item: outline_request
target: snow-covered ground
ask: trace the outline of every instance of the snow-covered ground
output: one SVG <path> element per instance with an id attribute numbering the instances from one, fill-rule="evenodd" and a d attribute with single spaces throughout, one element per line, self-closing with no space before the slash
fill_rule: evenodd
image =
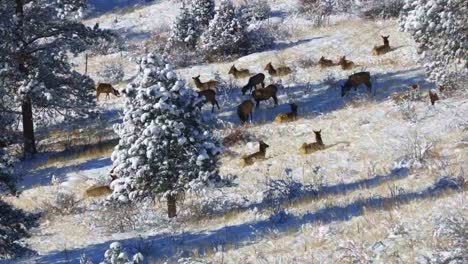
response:
<path id="1" fill-rule="evenodd" d="M 59 190 L 75 193 L 85 209 L 70 215 L 47 216 L 27 241 L 40 255 L 21 263 L 78 263 L 82 254 L 98 262 L 111 242 L 119 240 L 132 251 L 142 251 L 152 263 L 173 262 L 182 256 L 220 263 L 367 263 L 372 259 L 379 263 L 412 263 L 430 256 L 445 246 L 436 234 L 439 220 L 448 215 L 461 214 L 466 218 L 468 213 L 466 189 L 454 190 L 440 177 L 455 176 L 468 170 L 468 102 L 466 94 L 457 94 L 430 105 L 427 90 L 432 88 L 417 60 L 416 50 L 410 36 L 398 31 L 396 21 L 366 21 L 354 18 L 335 17 L 331 26 L 316 29 L 305 19 L 294 14 L 288 1 L 271 1 L 275 20 L 291 33 L 289 39 L 275 44 L 275 48 L 227 62 L 198 65 L 177 70 L 193 87 L 191 76 L 201 75 L 202 80 L 212 79 L 217 71 L 226 82 L 232 81 L 227 73 L 231 64 L 260 73 L 267 63 L 286 64 L 294 69 L 293 75 L 282 80 L 284 87 L 279 93 L 280 105 L 274 109 L 272 102 L 264 103 L 254 114 L 254 123 L 240 129 L 249 139 L 227 148 L 222 158 L 221 174 L 236 176 L 236 186 L 214 190 L 202 196 L 188 194 L 181 205 L 178 220 L 168 221 L 159 202 L 139 210 L 150 219 L 133 230 L 110 232 L 103 223 L 92 223 L 100 214 L 100 208 L 94 200 L 83 197 L 84 189 L 98 182 L 105 181 L 111 166 L 109 147 L 59 159 L 61 152 L 45 154 L 25 163 L 18 169 L 24 176 L 21 197 L 9 197 L 9 202 L 30 211 L 41 209 Z M 174 1 L 158 1 L 124 13 L 108 13 L 87 21 L 91 25 L 97 22 L 103 27 L 118 29 L 131 41 L 143 41 L 152 33 L 168 26 L 177 13 Z M 75 136 L 80 140 L 87 134 L 107 140 L 113 140 L 111 125 L 119 121 L 118 112 L 123 106 L 121 97 L 99 102 L 104 114 L 101 122 L 84 123 Z M 237 105 L 249 96 L 242 97 L 239 90 L 218 94 L 222 109 L 215 114 L 227 124 L 219 133 L 224 135 L 239 124 L 235 110 Z M 362 69 L 372 73 L 375 94 L 367 97 L 363 88 L 342 99 L 339 85 L 352 73 Z M 335 60 L 344 55 L 359 65 L 356 70 L 344 71 L 337 67 L 322 69 L 318 67 L 301 68 L 299 61 L 307 57 L 316 62 L 322 55 Z M 90 58 L 90 72 L 92 76 L 104 63 L 114 60 L 125 60 L 126 81 L 131 79 L 135 66 L 127 57 L 115 54 Z M 244 168 L 240 167 L 240 157 L 257 150 L 257 138 L 269 144 L 267 159 Z M 391 93 L 405 91 L 410 84 L 420 84 L 422 99 L 400 105 L 390 99 Z M 309 155 L 301 155 L 298 150 L 302 144 L 314 142 L 313 130 L 321 130 L 326 149 Z M 277 113 L 289 111 L 289 102 L 298 103 L 300 119 L 291 123 L 277 124 L 272 122 Z M 390 35 L 390 43 L 395 50 L 377 58 L 371 55 L 372 47 L 381 43 L 380 35 Z M 45 136 L 41 144 L 52 144 L 66 140 L 72 132 L 64 131 Z M 286 192 L 272 200 L 267 194 L 275 183 L 285 185 Z"/>

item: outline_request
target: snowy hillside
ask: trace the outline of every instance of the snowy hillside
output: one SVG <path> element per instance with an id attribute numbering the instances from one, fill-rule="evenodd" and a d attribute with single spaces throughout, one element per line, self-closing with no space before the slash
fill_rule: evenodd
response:
<path id="1" fill-rule="evenodd" d="M 124 49 L 106 54 L 89 54 L 86 73 L 96 82 L 105 82 L 102 72 L 106 65 L 118 64 L 125 74 L 113 85 L 124 96 L 102 95 L 97 102 L 98 116 L 70 122 L 55 122 L 37 129 L 38 145 L 43 152 L 16 165 L 14 171 L 23 178 L 17 185 L 21 193 L 17 196 L 5 196 L 5 201 L 28 212 L 42 212 L 39 224 L 23 242 L 39 254 L 13 260 L 0 260 L 0 263 L 85 263 L 84 258 L 99 264 L 112 242 L 119 241 L 131 256 L 139 252 L 145 257 L 145 263 L 462 263 L 466 258 L 466 232 L 468 213 L 466 172 L 468 168 L 468 97 L 466 91 L 442 91 L 428 79 L 423 66 L 418 61 L 417 45 L 410 33 L 400 31 L 397 19 L 366 19 L 347 12 L 334 13 L 321 28 L 307 16 L 297 11 L 300 1 L 270 0 L 271 16 L 260 23 L 274 29 L 275 40 L 269 48 L 241 56 L 184 66 L 156 70 L 157 77 L 150 74 L 151 61 L 139 64 L 136 58 L 167 44 L 158 37 L 170 35 L 171 25 L 178 15 L 181 1 L 165 0 L 145 3 L 133 8 L 113 9 L 104 1 L 92 0 L 98 15 L 83 21 L 88 27 L 99 23 L 100 28 L 114 30 L 125 43 Z M 136 177 L 144 166 L 134 159 L 125 159 L 141 143 L 131 131 L 146 134 L 145 143 L 153 139 L 166 120 L 155 119 L 151 128 L 139 131 L 145 118 L 138 116 L 143 108 L 151 115 L 156 108 L 165 108 L 161 100 L 144 98 L 158 92 L 169 98 L 174 97 L 177 77 L 185 81 L 190 89 L 198 90 L 194 80 L 197 75 L 203 82 L 216 79 L 219 85 L 215 95 L 220 107 L 211 114 L 211 103 L 203 106 L 203 117 L 217 120 L 213 134 L 224 142 L 224 150 L 219 159 L 219 173 L 224 182 L 223 186 L 210 186 L 201 193 L 187 191 L 177 202 L 177 218 L 167 218 L 166 197 L 128 205 L 104 206 L 105 196 L 91 197 L 89 187 L 104 186 L 106 196 L 111 190 L 116 160 L 125 164 L 125 177 Z M 271 98 L 253 111 L 253 122 L 242 125 L 238 116 L 238 106 L 252 94 L 242 95 L 241 89 L 249 78 L 235 79 L 228 71 L 233 66 L 266 75 L 265 85 L 277 84 L 278 107 Z M 205 131 L 190 127 L 202 117 L 194 111 L 181 114 L 173 122 L 182 124 L 180 131 L 191 129 L 196 137 L 184 140 L 195 141 L 210 138 Z M 342 97 L 342 88 L 351 74 L 365 71 L 371 74 L 372 93 L 362 84 Z M 196 171 L 201 175 L 211 174 L 214 164 L 201 168 L 200 159 L 216 160 L 215 146 L 205 142 L 203 157 L 198 156 Z M 269 145 L 264 159 L 256 160 L 251 166 L 242 166 L 243 157 L 258 151 L 260 139 Z M 338 65 L 323 68 L 317 63 L 322 56 L 337 63 L 344 55 L 356 65 L 346 71 Z M 291 122 L 279 123 L 274 120 L 279 114 L 290 112 L 290 102 L 298 105 L 298 119 Z M 318 151 L 303 155 L 300 147 L 317 141 L 313 131 L 320 131 L 323 142 Z M 293 72 L 285 76 L 271 76 L 264 67 L 271 62 L 275 67 L 288 66 Z M 374 46 L 382 45 L 382 36 L 389 35 L 391 51 L 379 56 L 373 55 Z M 76 71 L 85 72 L 85 52 L 72 58 Z M 147 82 L 158 87 L 159 91 L 141 92 Z M 435 89 L 440 99 L 432 106 L 429 95 Z M 120 136 L 128 141 L 120 141 L 118 156 L 111 157 Z M 144 151 L 139 154 L 150 159 L 166 159 Z M 155 144 L 162 150 L 166 146 L 162 136 Z M 129 125 L 118 133 L 113 129 L 116 124 Z M 141 1 L 113 1 L 118 6 Z M 172 99 L 175 105 L 184 105 L 187 100 Z M 194 114 L 185 124 L 180 120 L 189 114 Z M 133 191 L 133 183 L 124 182 L 125 187 Z M 151 103 L 151 110 L 139 106 Z M 140 193 L 127 191 L 129 197 Z M 244 1 L 233 1 L 237 7 Z"/>

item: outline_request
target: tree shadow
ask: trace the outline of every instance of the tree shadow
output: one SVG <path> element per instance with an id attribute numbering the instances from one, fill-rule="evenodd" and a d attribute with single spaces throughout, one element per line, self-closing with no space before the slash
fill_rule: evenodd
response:
<path id="1" fill-rule="evenodd" d="M 176 255 L 182 257 L 190 256 L 195 250 L 202 256 L 206 250 L 230 245 L 237 248 L 256 243 L 261 238 L 275 230 L 275 233 L 284 233 L 299 229 L 305 224 L 324 224 L 347 221 L 355 217 L 363 215 L 365 211 L 374 210 L 385 210 L 419 200 L 439 198 L 448 190 L 461 190 L 460 186 L 448 178 L 441 178 L 432 185 L 420 191 L 408 192 L 401 192 L 390 197 L 382 197 L 378 196 L 364 199 L 360 199 L 342 206 L 328 206 L 314 212 L 310 212 L 299 216 L 289 215 L 281 222 L 273 221 L 269 219 L 244 223 L 236 225 L 226 226 L 218 229 L 195 233 L 183 232 L 176 234 L 167 233 L 146 237 L 145 241 L 158 246 L 151 251 L 151 257 L 155 260 L 162 260 Z M 79 263 L 80 255 L 84 253 L 89 258 L 95 261 L 100 260 L 111 242 L 107 242 L 89 246 L 85 248 L 73 249 L 65 251 L 55 251 L 35 259 L 40 263 Z M 120 241 L 128 248 L 137 243 L 140 238 L 133 238 Z"/>

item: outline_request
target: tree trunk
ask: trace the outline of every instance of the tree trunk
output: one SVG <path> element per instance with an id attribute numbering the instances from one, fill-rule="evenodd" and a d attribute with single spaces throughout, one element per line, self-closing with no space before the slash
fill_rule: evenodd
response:
<path id="1" fill-rule="evenodd" d="M 168 195 L 167 198 L 168 213 L 168 217 L 171 218 L 176 217 L 176 197 L 173 195 Z"/>
<path id="2" fill-rule="evenodd" d="M 22 106 L 23 133 L 23 137 L 24 141 L 23 150 L 25 156 L 31 155 L 36 153 L 37 152 L 36 148 L 34 131 L 34 127 L 32 110 L 32 106 L 31 99 L 27 97 L 23 99 Z"/>

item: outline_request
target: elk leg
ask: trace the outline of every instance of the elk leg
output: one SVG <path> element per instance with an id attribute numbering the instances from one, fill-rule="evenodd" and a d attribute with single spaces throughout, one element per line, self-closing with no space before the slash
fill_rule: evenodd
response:
<path id="1" fill-rule="evenodd" d="M 276 107 L 278 104 L 278 99 L 276 95 L 275 96 L 274 94 L 273 99 Z"/>
<path id="2" fill-rule="evenodd" d="M 256 100 L 256 108 L 259 108 L 260 100 Z"/>
<path id="3" fill-rule="evenodd" d="M 218 109 L 219 111 L 220 109 L 220 107 L 217 100 L 215 100 L 216 105 Z"/>

